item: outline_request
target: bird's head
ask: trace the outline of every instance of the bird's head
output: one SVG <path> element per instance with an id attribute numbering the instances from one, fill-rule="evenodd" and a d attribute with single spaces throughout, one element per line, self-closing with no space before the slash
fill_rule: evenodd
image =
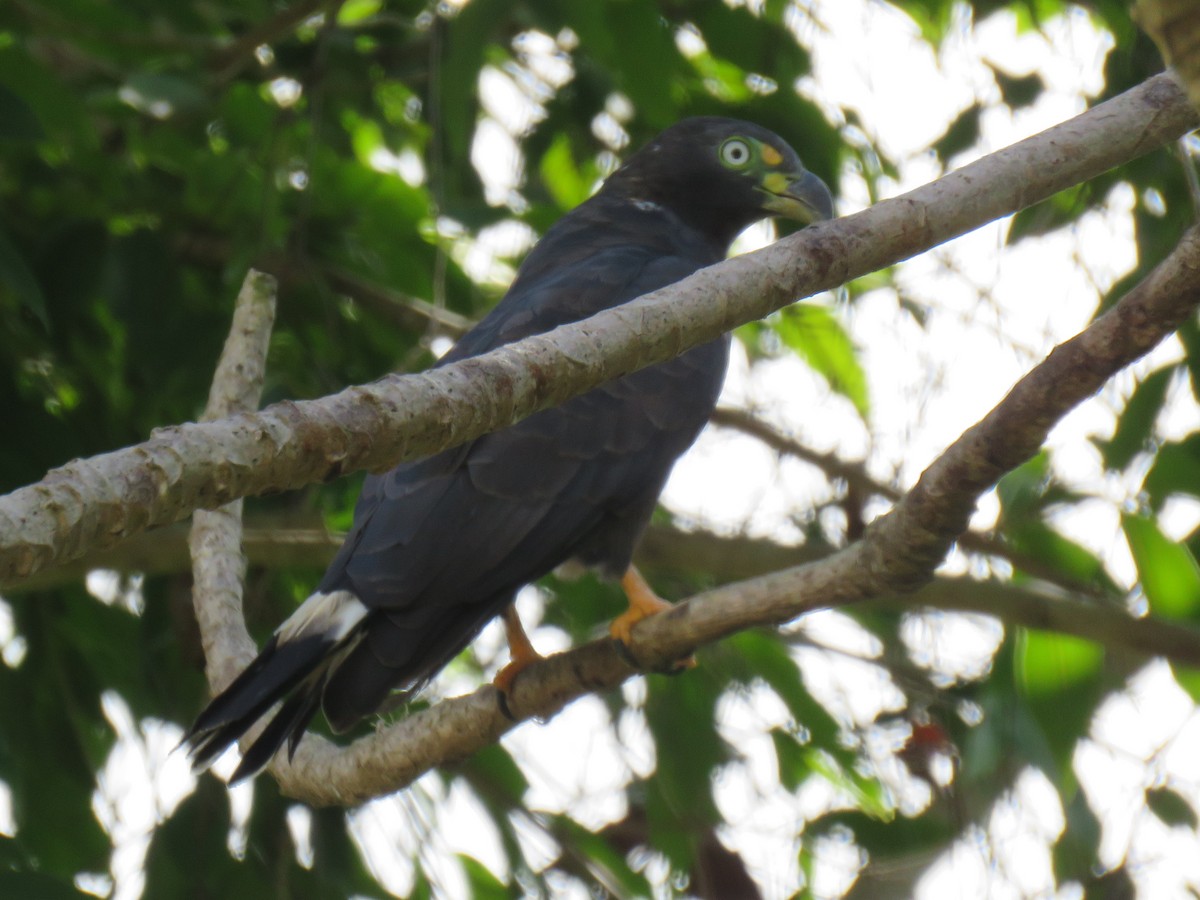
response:
<path id="1" fill-rule="evenodd" d="M 744 227 L 765 216 L 778 215 L 806 224 L 833 218 L 833 197 L 822 180 L 805 169 L 796 152 L 778 135 L 753 123 L 720 117 L 697 117 L 683 120 L 665 131 L 631 157 L 607 182 L 604 189 L 665 206 L 725 247 Z"/>

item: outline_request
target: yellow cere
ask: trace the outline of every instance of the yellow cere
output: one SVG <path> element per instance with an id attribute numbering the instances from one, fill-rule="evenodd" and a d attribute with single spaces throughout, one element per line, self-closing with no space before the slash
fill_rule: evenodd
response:
<path id="1" fill-rule="evenodd" d="M 783 160 L 782 154 L 772 146 L 768 144 L 762 144 L 761 155 L 764 162 L 771 166 L 779 165 Z"/>

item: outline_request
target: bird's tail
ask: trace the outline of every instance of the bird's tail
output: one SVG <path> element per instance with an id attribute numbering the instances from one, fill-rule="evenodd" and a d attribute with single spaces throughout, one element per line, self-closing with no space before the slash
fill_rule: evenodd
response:
<path id="1" fill-rule="evenodd" d="M 281 699 L 283 704 L 260 735 L 254 740 L 231 778 L 231 783 L 258 773 L 279 749 L 287 741 L 290 756 L 294 753 L 304 731 L 319 708 L 326 680 L 345 650 L 354 645 L 361 631 L 358 627 L 367 613 L 366 607 L 348 591 L 314 594 L 281 626 L 250 665 L 203 710 L 183 740 L 197 768 L 205 768 L 244 734 Z"/>

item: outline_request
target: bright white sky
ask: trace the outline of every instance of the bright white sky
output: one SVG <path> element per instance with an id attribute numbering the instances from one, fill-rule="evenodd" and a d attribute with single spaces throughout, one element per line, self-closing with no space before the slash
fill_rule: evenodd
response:
<path id="1" fill-rule="evenodd" d="M 929 311 L 924 330 L 901 309 L 894 290 L 879 290 L 838 311 L 862 351 L 872 398 L 871 427 L 794 358 L 750 365 L 736 355 L 722 401 L 753 410 L 812 447 L 863 460 L 878 478 L 906 485 L 1051 348 L 1086 325 L 1102 292 L 1133 265 L 1132 190 L 1125 189 L 1073 229 L 1006 248 L 1002 221 L 901 266 L 899 285 Z M 812 0 L 795 4 L 794 29 L 813 53 L 814 71 L 800 88 L 842 126 L 841 108 L 857 111 L 873 142 L 900 163 L 900 178 L 884 194 L 898 194 L 942 174 L 927 146 L 971 102 L 985 103 L 980 145 L 954 163 L 959 165 L 1078 114 L 1102 84 L 1102 65 L 1111 40 L 1078 11 L 1045 24 L 1044 34 L 1017 35 L 1013 18 L 1002 14 L 973 29 L 966 17 L 937 56 L 905 16 L 873 0 Z M 1145 897 L 1183 896 L 1185 884 L 1200 885 L 1193 830 L 1166 830 L 1142 806 L 1145 786 L 1168 784 L 1200 807 L 1200 717 L 1165 665 L 1156 662 L 1105 703 L 1077 757 L 1077 773 L 1103 824 L 1102 859 L 1112 865 L 1126 857 Z M 715 782 L 716 799 L 729 824 L 721 836 L 744 856 L 772 898 L 790 896 L 801 884 L 795 837 L 806 819 L 845 801 L 814 780 L 790 795 L 777 782 L 769 728 L 787 721 L 786 711 L 768 691 L 723 700 L 721 732 L 743 754 Z M 504 740 L 531 781 L 528 808 L 569 812 L 593 828 L 624 816 L 623 785 L 654 770 L 654 748 L 638 708 L 613 723 L 600 700 L 585 697 L 548 724 L 527 724 Z M 830 497 L 825 476 L 792 460 L 782 462 L 752 439 L 711 429 L 678 467 L 663 498 L 670 509 L 710 529 L 797 540 L 796 514 Z M 412 882 L 411 855 L 416 851 L 449 897 L 467 895 L 453 852 L 472 854 L 503 878 L 509 876 L 497 836 L 469 791 L 431 775 L 401 795 L 370 804 L 352 815 L 352 828 L 386 886 L 403 896 Z M 1044 775 L 1024 772 L 987 824 L 936 864 L 920 885 L 919 897 L 1079 897 L 1076 887 L 1054 888 L 1049 849 L 1065 825 L 1060 800 Z M 109 695 L 104 706 L 120 738 L 95 795 L 97 813 L 118 845 L 111 874 L 83 880 L 86 887 L 127 900 L 142 893 L 141 866 L 151 829 L 194 787 L 183 756 L 168 754 L 180 736 L 176 726 L 133 721 L 120 697 Z M 1055 430 L 1051 440 L 1058 477 L 1099 499 L 1058 523 L 1067 534 L 1102 554 L 1117 580 L 1132 587 L 1136 575 L 1119 529 L 1120 506 L 1131 501 L 1137 484 L 1112 483 L 1086 437 L 1112 431 L 1114 406 L 1134 385 L 1127 373 Z M 859 730 L 902 811 L 916 812 L 928 802 L 928 788 L 907 775 L 892 754 L 904 737 L 870 727 L 880 711 L 902 709 L 903 697 L 880 668 L 835 654 L 806 649 L 800 660 L 811 690 Z M 522 180 L 515 140 L 539 115 L 527 86 L 495 68 L 480 81 L 490 119 L 482 126 L 475 156 L 494 200 L 512 199 Z M 962 675 L 983 670 L 1003 632 L 983 616 L 914 616 L 909 629 L 925 656 Z M 839 897 L 863 861 L 850 842 L 830 840 L 819 846 L 815 888 L 821 896 Z M 880 651 L 847 617 L 829 612 L 805 619 L 807 637 L 869 657 Z M 1014 115 L 1001 105 L 987 61 L 1015 76 L 1038 70 L 1049 88 L 1035 105 Z M 485 279 L 507 276 L 494 256 L 528 241 L 527 229 L 513 227 L 462 250 L 464 260 Z M 569 60 L 551 38 L 525 36 L 529 70 L 553 87 L 570 79 Z M 1167 437 L 1200 427 L 1200 415 L 1181 386 L 1164 427 Z M 862 175 L 847 168 L 840 181 L 839 213 L 855 212 L 869 201 Z M 378 166 L 413 181 L 424 178 L 419 158 L 399 149 L 377 153 Z M 1179 538 L 1200 521 L 1196 505 L 1174 504 L 1166 525 Z M 0 600 L 0 647 L 8 664 L 19 663 L 19 646 Z M 482 659 L 504 664 L 500 629 L 489 628 L 476 646 Z M 530 826 L 526 847 L 531 863 L 552 858 L 551 846 Z M 543 653 L 565 647 L 566 636 L 543 626 L 532 637 Z M 1173 340 L 1135 369 L 1147 372 L 1182 353 Z M 623 105 L 617 97 L 600 125 L 606 137 L 618 136 Z M 437 693 L 459 693 L 475 686 L 451 671 L 434 686 Z M 540 619 L 541 596 L 529 589 L 520 601 L 526 623 Z M 5 790 L 0 783 L 0 832 L 12 832 Z M 991 499 L 983 502 L 975 524 L 986 528 L 997 512 Z M 234 791 L 235 809 L 247 810 L 252 787 Z M 637 681 L 623 688 L 635 708 L 645 692 Z M 115 585 L 97 577 L 94 590 L 114 599 Z M 745 248 L 769 239 L 767 228 L 749 233 Z M 665 878 L 663 861 L 650 857 L 647 871 Z M 305 815 L 297 808 L 292 830 L 303 836 Z M 835 518 L 821 523 L 835 538 L 843 524 Z M 956 556 L 946 569 L 961 572 L 968 564 Z"/>

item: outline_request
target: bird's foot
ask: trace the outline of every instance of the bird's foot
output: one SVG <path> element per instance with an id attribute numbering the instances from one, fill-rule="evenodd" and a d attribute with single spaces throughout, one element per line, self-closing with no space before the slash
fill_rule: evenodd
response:
<path id="1" fill-rule="evenodd" d="M 673 608 L 673 604 L 659 597 L 634 566 L 630 566 L 620 581 L 629 603 L 628 609 L 611 622 L 609 628 L 610 635 L 618 642 L 618 650 L 625 659 L 636 667 L 640 667 L 630 650 L 633 627 L 644 619 Z M 695 657 L 689 656 L 671 663 L 667 672 L 672 674 L 697 667 Z"/>
<path id="2" fill-rule="evenodd" d="M 533 646 L 522 626 L 514 605 L 510 604 L 504 611 L 503 616 L 510 652 L 510 662 L 499 671 L 492 680 L 499 693 L 498 700 L 501 711 L 508 719 L 515 719 L 507 703 L 515 680 L 522 671 L 533 663 L 543 659 Z"/>

